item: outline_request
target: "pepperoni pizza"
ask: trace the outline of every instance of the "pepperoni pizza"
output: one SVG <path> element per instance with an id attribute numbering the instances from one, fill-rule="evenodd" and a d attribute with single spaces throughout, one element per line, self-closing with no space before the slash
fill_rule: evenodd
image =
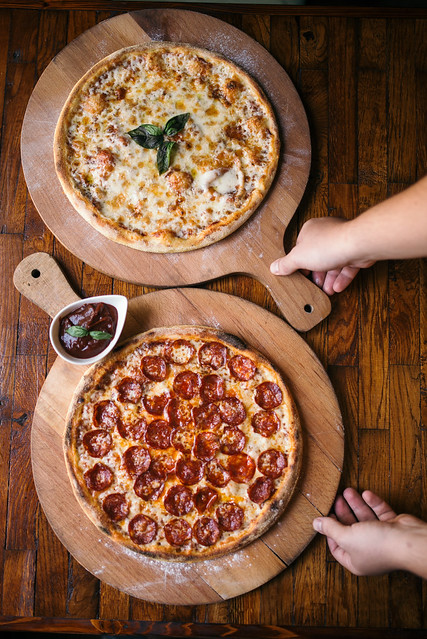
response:
<path id="1" fill-rule="evenodd" d="M 297 412 L 287 387 L 277 371 L 260 353 L 248 347 L 235 337 L 207 327 L 182 326 L 154 329 L 137 336 L 106 360 L 88 369 L 77 389 L 69 411 L 65 436 L 65 453 L 67 466 L 77 498 L 91 519 L 118 542 L 152 557 L 180 561 L 215 557 L 242 547 L 261 535 L 281 515 L 295 488 L 301 464 L 302 442 Z"/>

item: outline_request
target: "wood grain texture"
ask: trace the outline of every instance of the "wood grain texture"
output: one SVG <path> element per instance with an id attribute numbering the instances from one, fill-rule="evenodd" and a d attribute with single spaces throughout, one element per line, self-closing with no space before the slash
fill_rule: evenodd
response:
<path id="1" fill-rule="evenodd" d="M 16 134 L 16 128 L 20 129 L 31 88 L 34 84 L 35 60 L 36 54 L 34 20 L 37 26 L 39 16 L 37 12 L 29 12 L 11 11 L 6 81 L 4 96 L 2 151 L 0 159 L 0 225 L 7 233 L 22 233 L 24 225 L 24 215 L 27 192 L 20 161 L 19 138 Z"/>
<path id="2" fill-rule="evenodd" d="M 314 16 L 325 15 L 335 17 L 350 16 L 359 18 L 368 16 L 372 18 L 383 17 L 394 18 L 425 17 L 425 9 L 421 7 L 405 6 L 402 2 L 400 6 L 365 6 L 364 1 L 354 5 L 327 5 L 317 4 L 305 6 L 278 6 L 253 3 L 196 3 L 190 3 L 194 9 L 200 11 L 208 11 L 212 14 L 216 13 L 228 20 L 229 14 L 267 14 L 275 16 L 285 13 L 292 15 L 303 15 Z M 97 10 L 108 8 L 112 11 L 132 11 L 136 9 L 163 7 L 181 8 L 188 9 L 189 4 L 185 2 L 159 2 L 147 0 L 111 0 L 107 4 L 106 0 L 92 0 L 91 7 Z M 9 8 L 11 5 L 29 9 L 48 10 L 87 10 L 87 3 L 83 0 L 1 0 L 0 7 Z"/>
<path id="3" fill-rule="evenodd" d="M 10 12 L 0 12 L 0 55 L 0 103 L 1 123 L 3 120 L 3 113 L 5 94 L 6 74 L 8 50 L 8 45 L 10 22 L 11 19 Z M 1 132 L 0 134 L 0 142 L 1 140 Z M 2 131 L 1 127 L 0 131 Z"/>
<path id="4" fill-rule="evenodd" d="M 360 377 L 359 394 L 359 428 L 388 428 L 389 403 L 388 380 L 388 353 L 389 345 L 387 264 L 381 261 L 368 271 L 363 271 L 360 275 L 361 288 L 360 307 L 359 354 L 359 367 L 364 370 L 364 374 Z M 359 186 L 359 204 L 363 200 L 363 209 L 369 208 L 368 201 L 372 204 L 386 198 L 385 189 L 381 187 L 371 187 Z"/>
<path id="5" fill-rule="evenodd" d="M 390 363 L 395 364 L 416 364 L 420 353 L 420 264 L 418 260 L 407 260 L 403 261 L 392 261 L 389 265 L 390 331 Z M 391 196 L 403 189 L 402 185 L 397 186 L 393 184 L 390 187 Z M 411 339 L 402 338 L 407 331 Z M 404 325 L 409 331 L 402 330 Z"/>
<path id="6" fill-rule="evenodd" d="M 355 52 L 356 40 L 356 24 L 354 20 L 349 18 L 341 18 L 329 22 L 329 62 L 328 67 L 330 76 L 334 79 L 329 88 L 329 106 L 331 118 L 329 128 L 330 160 L 330 182 L 356 182 L 357 151 L 356 140 L 356 75 L 355 70 L 356 56 Z"/>
<path id="7" fill-rule="evenodd" d="M 411 20 L 406 20 L 390 24 L 389 31 L 389 40 L 392 50 L 388 80 L 389 84 L 389 129 L 388 133 L 389 145 L 388 177 L 390 182 L 410 184 L 416 180 L 416 163 L 415 159 L 416 139 L 416 110 L 415 93 L 410 89 L 415 83 L 415 22 Z"/>
<path id="8" fill-rule="evenodd" d="M 422 496 L 422 477 L 419 471 L 421 467 L 422 443 L 421 439 L 419 410 L 420 404 L 420 391 L 418 378 L 419 372 L 417 367 L 398 365 L 391 368 L 390 375 L 390 400 L 395 404 L 391 409 L 392 413 L 397 415 L 396 423 L 390 423 L 390 452 L 391 462 L 399 481 L 399 486 L 393 490 L 392 498 L 396 511 L 409 511 L 413 512 L 418 509 Z M 403 579 L 393 574 L 390 580 L 391 599 L 392 627 L 419 627 L 422 617 L 422 602 L 417 580 L 413 575 L 407 575 Z M 409 597 L 407 605 L 402 611 L 397 603 L 404 597 Z M 398 423 L 404 424 L 404 431 L 398 427 Z"/>
<path id="9" fill-rule="evenodd" d="M 46 616 L 51 615 L 61 617 L 67 615 L 67 591 L 68 569 L 68 555 L 66 550 L 55 535 L 48 523 L 40 507 L 37 516 L 37 530 L 38 550 L 40 554 L 37 570 L 37 576 L 35 592 L 34 613 L 39 616 Z"/>
<path id="10" fill-rule="evenodd" d="M 359 310 L 359 298 L 357 286 L 353 285 L 349 287 L 340 295 L 335 298 L 334 311 L 329 318 L 328 327 L 328 361 L 330 365 L 355 366 L 358 362 L 358 343 L 356 338 L 358 334 Z M 357 216 L 358 196 L 358 190 L 355 185 L 343 184 L 329 184 L 329 214 L 347 219 L 352 219 Z M 345 308 L 352 308 L 353 312 L 350 317 L 344 312 Z"/>
<path id="11" fill-rule="evenodd" d="M 113 635 L 121 632 L 192 636 L 223 635 L 233 630 L 236 637 L 362 637 L 368 639 L 394 635 L 400 639 L 424 637 L 427 624 L 427 583 L 402 572 L 379 578 L 357 578 L 338 566 L 321 539 L 309 545 L 291 566 L 252 593 L 218 603 L 193 606 L 171 606 L 130 597 L 128 619 L 100 619 L 100 597 L 107 615 L 108 601 L 121 600 L 116 589 L 101 590 L 101 582 L 71 558 L 37 508 L 30 535 L 24 532 L 29 519 L 17 495 L 28 484 L 27 424 L 18 438 L 25 412 L 34 410 L 37 389 L 57 357 L 47 345 L 48 317 L 20 295 L 12 285 L 13 269 L 23 257 L 40 250 L 55 256 L 78 295 L 88 295 L 110 284 L 63 246 L 46 227 L 26 192 L 20 166 L 18 143 L 23 112 L 40 74 L 65 44 L 117 11 L 147 8 L 147 2 L 79 2 L 73 0 L 27 2 L 34 10 L 11 11 L 11 3 L 1 3 L 0 18 L 0 280 L 3 292 L 0 316 L 0 611 L 1 630 L 76 632 Z M 248 32 L 266 46 L 296 86 L 309 120 L 313 158 L 307 190 L 286 230 L 285 245 L 289 251 L 304 221 L 314 215 L 341 215 L 349 218 L 427 173 L 427 10 L 348 7 L 266 7 L 199 4 L 194 7 Z M 392 504 L 427 520 L 427 437 L 426 262 L 416 260 L 379 265 L 360 275 L 346 292 L 332 299 L 332 311 L 327 320 L 303 336 L 328 370 L 340 406 L 346 431 L 341 489 L 348 485 L 376 490 Z M 202 288 L 232 294 L 255 303 L 280 316 L 280 311 L 265 286 L 246 275 L 221 276 Z M 112 291 L 136 297 L 154 289 L 114 279 Z M 296 626 L 296 619 L 320 620 L 316 628 Z M 6 550 L 6 533 L 13 540 L 28 547 Z M 23 478 L 10 464 L 11 456 L 24 464 Z M 16 518 L 7 519 L 10 498 Z M 58 592 L 48 586 L 56 575 Z M 412 487 L 406 503 L 405 481 Z M 334 103 L 335 95 L 342 95 L 343 104 Z M 351 144 L 347 146 L 337 136 L 341 133 Z M 39 548 L 34 552 L 33 532 Z M 331 146 L 336 138 L 340 148 Z"/>
<path id="12" fill-rule="evenodd" d="M 344 630 L 338 627 L 325 628 L 321 627 L 284 626 L 261 624 L 207 623 L 192 622 L 183 624 L 179 622 L 133 621 L 110 619 L 84 619 L 72 620 L 65 618 L 37 618 L 31 617 L 21 618 L 9 615 L 0 617 L 0 627 L 6 631 L 23 631 L 38 633 L 47 632 L 60 633 L 61 639 L 71 632 L 88 636 L 117 636 L 121 635 L 159 637 L 193 637 L 201 639 L 212 637 L 219 639 L 231 636 L 237 639 L 301 639 L 319 639 L 329 637 L 340 639 L 344 637 L 358 639 L 382 639 L 384 632 L 384 628 L 351 628 Z M 424 639 L 426 631 L 406 629 L 387 634 L 402 639 Z"/>
<path id="13" fill-rule="evenodd" d="M 2 608 L 6 614 L 16 614 L 24 617 L 30 615 L 33 608 L 33 593 L 35 577 L 35 551 L 29 550 L 20 550 L 7 550 L 5 553 L 4 563 Z"/>
<path id="14" fill-rule="evenodd" d="M 116 612 L 116 617 L 124 617 L 129 604 L 128 595 L 170 604 L 200 604 L 224 600 L 252 590 L 280 572 L 296 558 L 313 537 L 312 520 L 318 513 L 328 513 L 341 475 L 343 451 L 343 436 L 340 414 L 333 390 L 323 369 L 303 340 L 283 322 L 259 307 L 234 297 L 196 289 L 180 289 L 157 292 L 130 300 L 128 313 L 141 331 L 157 326 L 179 324 L 214 325 L 234 334 L 266 355 L 282 372 L 296 401 L 302 425 L 304 442 L 303 469 L 297 492 L 279 522 L 260 539 L 238 552 L 219 559 L 196 562 L 190 566 L 153 561 L 121 548 L 90 523 L 72 494 L 62 453 L 62 437 L 68 405 L 83 371 L 58 359 L 47 378 L 39 397 L 33 422 L 32 453 L 33 470 L 40 501 L 52 527 L 73 556 L 89 570 L 108 584 L 101 586 L 100 604 L 105 611 L 103 593 L 109 601 L 112 585 L 128 594 L 115 596 L 109 603 Z M 247 565 L 254 565 L 257 569 L 248 573 Z M 77 521 L 80 535 L 74 534 Z M 255 601 L 259 602 L 259 593 L 254 593 Z M 57 479 L 52 486 L 52 474 Z"/>
<path id="15" fill-rule="evenodd" d="M 43 357 L 27 356 L 18 356 L 16 360 L 15 375 L 23 382 L 15 386 L 12 422 L 10 436 L 11 448 L 9 466 L 9 480 L 6 549 L 28 549 L 35 550 L 37 546 L 36 525 L 36 515 L 38 504 L 31 472 L 30 448 L 31 425 L 33 414 L 33 408 L 45 374 L 45 363 Z M 25 383 L 24 379 L 32 379 L 32 383 Z M 20 520 L 20 526 L 13 525 Z M 23 371 L 29 372 L 27 377 Z"/>
<path id="16" fill-rule="evenodd" d="M 97 617 L 98 611 L 98 601 L 100 582 L 80 565 L 74 558 L 69 558 L 69 571 L 67 601 L 67 615 L 76 618 L 87 616 L 93 618 Z"/>
<path id="17" fill-rule="evenodd" d="M 388 501 L 390 501 L 389 472 L 390 432 L 382 428 L 373 429 L 359 429 L 359 483 L 358 488 L 362 491 L 368 487 Z M 370 578 L 364 577 L 359 578 L 358 583 L 359 610 L 358 623 L 363 626 L 370 627 L 383 627 L 387 625 L 390 613 L 390 603 L 388 595 L 389 589 L 389 578 L 387 574 Z"/>

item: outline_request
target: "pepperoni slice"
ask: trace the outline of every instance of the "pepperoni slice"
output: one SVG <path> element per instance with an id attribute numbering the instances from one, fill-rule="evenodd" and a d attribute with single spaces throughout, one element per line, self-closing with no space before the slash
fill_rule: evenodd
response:
<path id="1" fill-rule="evenodd" d="M 204 377 L 202 381 L 200 390 L 200 394 L 202 398 L 205 402 L 211 402 L 220 400 L 224 397 L 225 391 L 225 385 L 223 379 L 217 375 L 212 374 Z"/>
<path id="2" fill-rule="evenodd" d="M 152 461 L 148 450 L 140 446 L 132 446 L 126 450 L 123 456 L 123 463 L 128 473 L 132 478 L 148 470 Z"/>
<path id="3" fill-rule="evenodd" d="M 167 374 L 167 365 L 165 361 L 162 357 L 154 355 L 149 355 L 142 358 L 142 368 L 143 372 L 150 380 L 155 381 L 162 381 L 166 378 Z"/>
<path id="4" fill-rule="evenodd" d="M 213 459 L 220 446 L 218 438 L 214 433 L 208 431 L 200 433 L 196 437 L 194 447 L 194 455 L 199 459 L 203 461 L 209 461 Z"/>
<path id="5" fill-rule="evenodd" d="M 244 453 L 239 453 L 229 457 L 227 467 L 231 477 L 236 483 L 247 483 L 252 479 L 256 468 L 254 460 L 248 455 Z"/>
<path id="6" fill-rule="evenodd" d="M 194 460 L 182 457 L 178 461 L 176 465 L 176 474 L 182 483 L 186 485 L 192 485 L 198 483 L 202 479 L 204 470 L 204 465 L 202 461 L 198 460 Z"/>
<path id="7" fill-rule="evenodd" d="M 97 429 L 86 432 L 83 438 L 83 444 L 90 456 L 97 458 L 104 457 L 111 450 L 113 442 L 111 435 L 108 431 L 101 429 Z"/>
<path id="8" fill-rule="evenodd" d="M 99 402 L 94 406 L 93 419 L 95 426 L 107 430 L 112 430 L 121 422 L 120 414 L 120 410 L 114 402 L 109 400 L 104 400 Z"/>
<path id="9" fill-rule="evenodd" d="M 236 426 L 240 424 L 245 420 L 246 416 L 246 411 L 244 406 L 242 402 L 236 397 L 227 397 L 221 401 L 219 407 L 220 414 L 222 421 L 230 425 Z"/>
<path id="10" fill-rule="evenodd" d="M 260 411 L 254 414 L 251 421 L 254 432 L 261 435 L 265 437 L 271 437 L 279 429 L 280 423 L 279 419 L 274 411 Z"/>
<path id="11" fill-rule="evenodd" d="M 199 489 L 195 494 L 193 498 L 194 503 L 200 515 L 207 510 L 217 501 L 218 497 L 218 493 L 212 488 L 208 486 Z"/>
<path id="12" fill-rule="evenodd" d="M 230 474 L 222 465 L 218 460 L 214 459 L 207 464 L 206 469 L 206 477 L 209 482 L 215 486 L 219 488 L 226 486 L 230 480 Z"/>
<path id="13" fill-rule="evenodd" d="M 167 475 L 168 475 L 174 472 L 176 463 L 174 458 L 168 455 L 163 454 L 159 456 L 152 460 L 150 468 L 151 472 L 156 476 L 162 479 L 166 479 Z"/>
<path id="14" fill-rule="evenodd" d="M 110 468 L 109 468 L 100 462 L 98 462 L 90 469 L 84 473 L 84 478 L 87 486 L 89 490 L 100 492 L 106 489 L 112 484 L 113 480 L 113 473 Z"/>
<path id="15" fill-rule="evenodd" d="M 246 441 L 246 437 L 244 433 L 238 428 L 234 426 L 226 426 L 223 431 L 220 442 L 221 452 L 228 455 L 234 455 L 243 451 Z"/>
<path id="16" fill-rule="evenodd" d="M 147 412 L 153 415 L 162 415 L 166 406 L 170 400 L 170 397 L 168 393 L 163 393 L 162 395 L 144 396 L 143 401 L 144 406 Z"/>
<path id="17" fill-rule="evenodd" d="M 219 524 L 223 530 L 231 532 L 240 529 L 243 523 L 244 517 L 244 510 L 236 504 L 232 502 L 228 502 L 219 506 L 216 510 L 216 514 Z"/>
<path id="18" fill-rule="evenodd" d="M 268 449 L 261 454 L 258 459 L 257 466 L 260 472 L 266 476 L 275 479 L 282 475 L 283 471 L 287 465 L 287 460 L 285 456 L 282 452 L 275 449 Z"/>
<path id="19" fill-rule="evenodd" d="M 168 414 L 170 423 L 173 427 L 178 428 L 183 428 L 187 426 L 192 420 L 191 411 L 191 407 L 188 402 L 184 402 L 178 398 L 174 398 L 169 402 L 167 409 Z"/>
<path id="20" fill-rule="evenodd" d="M 192 491 L 185 486 L 176 485 L 169 489 L 164 499 L 164 505 L 167 511 L 174 516 L 179 517 L 188 513 L 192 510 L 194 505 Z"/>
<path id="21" fill-rule="evenodd" d="M 198 393 L 201 381 L 200 375 L 194 372 L 190 371 L 181 371 L 175 378 L 173 384 L 173 389 L 176 394 L 180 397 L 184 399 L 190 399 L 196 396 Z"/>
<path id="22" fill-rule="evenodd" d="M 166 347 L 165 352 L 165 356 L 167 360 L 173 363 L 183 365 L 188 363 L 193 357 L 196 351 L 195 347 L 188 341 L 183 339 L 178 339 L 173 342 Z"/>
<path id="23" fill-rule="evenodd" d="M 255 402 L 262 408 L 266 410 L 270 410 L 278 406 L 282 403 L 283 398 L 281 390 L 277 384 L 273 382 L 266 381 L 262 383 L 258 386 L 255 391 Z"/>
<path id="24" fill-rule="evenodd" d="M 148 426 L 146 432 L 145 438 L 147 443 L 152 447 L 158 449 L 168 449 L 171 445 L 171 440 L 172 428 L 169 423 L 163 420 L 159 419 L 151 422 Z"/>
<path id="25" fill-rule="evenodd" d="M 272 479 L 268 477 L 258 477 L 253 484 L 249 487 L 248 492 L 249 497 L 254 503 L 261 504 L 271 497 L 275 490 L 274 483 Z"/>
<path id="26" fill-rule="evenodd" d="M 199 544 L 206 546 L 211 546 L 217 542 L 220 537 L 221 532 L 217 523 L 214 519 L 206 517 L 202 517 L 196 521 L 193 527 L 193 535 Z"/>
<path id="27" fill-rule="evenodd" d="M 228 366 L 232 375 L 236 378 L 241 381 L 247 381 L 253 378 L 255 374 L 256 370 L 256 366 L 254 362 L 249 358 L 242 355 L 236 355 L 230 359 L 228 363 Z"/>
<path id="28" fill-rule="evenodd" d="M 130 422 L 119 422 L 117 426 L 119 433 L 122 438 L 134 441 L 138 441 L 143 439 L 146 429 L 147 423 L 144 417 L 142 417 L 136 421 Z"/>
<path id="29" fill-rule="evenodd" d="M 118 400 L 123 403 L 131 403 L 135 404 L 139 403 L 141 399 L 143 394 L 143 390 L 144 386 L 139 380 L 133 377 L 128 376 L 122 379 L 120 383 L 116 387 L 118 395 Z"/>
<path id="30" fill-rule="evenodd" d="M 129 505 L 124 494 L 120 493 L 111 493 L 104 498 L 102 505 L 103 509 L 112 521 L 119 521 L 124 519 L 128 515 L 129 511 Z"/>
<path id="31" fill-rule="evenodd" d="M 226 361 L 227 350 L 225 346 L 218 342 L 207 342 L 199 349 L 198 358 L 199 356 L 199 361 L 202 366 L 207 366 L 215 370 L 217 370 L 222 367 L 223 367 Z"/>
<path id="32" fill-rule="evenodd" d="M 143 386 L 136 380 L 130 377 L 125 377 L 116 387 L 118 393 L 118 397 L 121 402 L 126 403 L 132 403 L 136 404 L 141 400 L 143 393 Z"/>
<path id="33" fill-rule="evenodd" d="M 147 544 L 153 541 L 157 534 L 157 524 L 153 519 L 145 515 L 138 514 L 129 522 L 128 531 L 129 535 L 133 542 L 139 545 Z"/>
<path id="34" fill-rule="evenodd" d="M 138 496 L 146 501 L 158 499 L 164 487 L 164 481 L 158 477 L 149 469 L 149 470 L 139 475 L 136 480 L 134 486 L 134 490 L 137 495 Z"/>
<path id="35" fill-rule="evenodd" d="M 192 432 L 185 429 L 181 428 L 179 429 L 175 429 L 172 434 L 172 443 L 175 449 L 184 452 L 190 452 L 192 449 L 194 441 L 194 436 Z"/>
<path id="36" fill-rule="evenodd" d="M 221 423 L 221 419 L 218 406 L 213 403 L 208 403 L 206 404 L 202 404 L 201 406 L 193 408 L 193 417 L 196 427 L 201 430 L 212 430 L 218 427 Z"/>
<path id="37" fill-rule="evenodd" d="M 192 531 L 191 527 L 188 522 L 183 519 L 173 519 L 166 524 L 164 528 L 165 537 L 169 544 L 177 547 L 181 546 L 191 539 L 191 535 Z"/>

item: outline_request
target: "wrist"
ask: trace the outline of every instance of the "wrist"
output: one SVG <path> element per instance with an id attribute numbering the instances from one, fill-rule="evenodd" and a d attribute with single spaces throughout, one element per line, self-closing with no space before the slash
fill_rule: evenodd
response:
<path id="1" fill-rule="evenodd" d="M 348 221 L 343 230 L 345 234 L 344 240 L 347 253 L 347 260 L 349 264 L 361 266 L 371 264 L 378 260 L 377 237 L 376 231 L 367 215 L 362 214 L 357 217 Z"/>
<path id="2" fill-rule="evenodd" d="M 396 529 L 398 537 L 399 552 L 398 569 L 405 570 L 427 579 L 427 523 L 408 515 L 402 515 L 397 518 L 404 520 L 396 523 Z"/>
<path id="3" fill-rule="evenodd" d="M 360 218 L 355 218 L 350 220 L 346 220 L 338 229 L 338 243 L 342 251 L 342 264 L 351 265 L 358 262 L 364 258 L 364 251 L 366 247 L 366 239 L 363 234 L 363 229 L 359 230 L 360 225 L 358 221 Z"/>

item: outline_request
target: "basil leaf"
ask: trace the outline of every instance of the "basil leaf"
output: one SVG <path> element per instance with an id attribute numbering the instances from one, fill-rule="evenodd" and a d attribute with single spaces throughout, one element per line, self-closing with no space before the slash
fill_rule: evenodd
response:
<path id="1" fill-rule="evenodd" d="M 88 335 L 89 331 L 85 328 L 81 326 L 78 326 L 75 325 L 68 327 L 65 332 L 74 337 L 84 337 Z"/>
<path id="2" fill-rule="evenodd" d="M 171 154 L 172 150 L 176 143 L 172 141 L 163 142 L 158 149 L 157 154 L 157 167 L 160 175 L 168 170 L 170 164 Z"/>
<path id="3" fill-rule="evenodd" d="M 180 114 L 175 116 L 168 120 L 164 128 L 164 134 L 168 136 L 172 136 L 176 134 L 182 130 L 185 126 L 190 116 L 190 113 Z"/>
<path id="4" fill-rule="evenodd" d="M 112 339 L 113 335 L 107 332 L 101 331 L 90 331 L 89 334 L 91 337 L 97 340 Z"/>
<path id="5" fill-rule="evenodd" d="M 144 148 L 149 149 L 157 148 L 163 140 L 163 133 L 161 129 L 155 125 L 149 124 L 143 124 L 136 128 L 128 132 L 128 133 L 135 142 Z"/>

